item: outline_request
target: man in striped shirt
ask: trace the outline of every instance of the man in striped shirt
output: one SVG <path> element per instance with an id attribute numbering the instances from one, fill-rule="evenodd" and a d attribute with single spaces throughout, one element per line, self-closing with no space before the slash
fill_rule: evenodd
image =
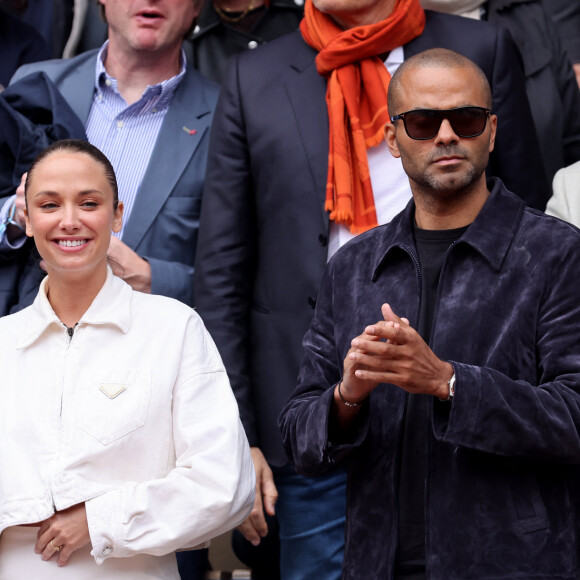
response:
<path id="1" fill-rule="evenodd" d="M 217 87 L 187 65 L 182 42 L 200 8 L 200 0 L 100 0 L 102 13 L 108 24 L 109 40 L 98 50 L 88 52 L 69 60 L 53 60 L 22 67 L 14 76 L 12 83 L 36 71 L 44 71 L 57 86 L 71 107 L 84 123 L 88 139 L 106 154 L 114 166 L 119 183 L 119 195 L 124 204 L 124 227 L 112 238 L 109 253 L 115 271 L 136 290 L 171 296 L 189 304 L 193 302 L 193 267 L 210 126 L 218 91 Z M 0 252 L 14 251 L 25 243 L 22 195 L 17 195 L 4 202 L 0 216 L 2 223 L 9 222 L 0 241 Z M 27 304 L 20 303 L 12 309 L 19 309 Z"/>

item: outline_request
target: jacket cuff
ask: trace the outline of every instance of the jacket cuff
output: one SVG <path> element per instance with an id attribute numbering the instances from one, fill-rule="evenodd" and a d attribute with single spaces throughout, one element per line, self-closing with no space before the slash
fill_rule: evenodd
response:
<path id="1" fill-rule="evenodd" d="M 93 548 L 91 554 L 94 558 L 97 564 L 101 564 L 105 560 L 110 557 L 121 557 L 125 555 L 121 547 L 123 541 L 122 524 L 122 515 L 118 509 L 118 502 L 112 499 L 120 494 L 120 490 L 112 490 L 85 502 L 85 506 L 91 542 Z"/>
<path id="2" fill-rule="evenodd" d="M 327 440 L 325 450 L 325 456 L 328 462 L 333 463 L 340 463 L 355 449 L 359 447 L 365 440 L 369 429 L 369 402 L 370 396 L 363 402 L 359 412 L 353 424 L 349 430 L 345 432 L 340 432 L 340 437 L 336 434 L 331 434 L 331 407 L 334 397 L 335 385 L 332 388 L 327 390 L 322 396 L 327 406 Z"/>
<path id="3" fill-rule="evenodd" d="M 454 444 L 466 426 L 477 424 L 481 394 L 481 369 L 476 366 L 448 360 L 454 368 L 456 380 L 455 385 L 455 393 L 451 403 L 434 398 L 433 424 L 434 434 L 438 440 Z"/>
<path id="4" fill-rule="evenodd" d="M 193 306 L 193 277 L 194 267 L 179 263 L 166 261 L 146 256 L 140 256 L 150 264 L 151 270 L 151 293 L 170 297 L 178 300 L 190 306 Z"/>

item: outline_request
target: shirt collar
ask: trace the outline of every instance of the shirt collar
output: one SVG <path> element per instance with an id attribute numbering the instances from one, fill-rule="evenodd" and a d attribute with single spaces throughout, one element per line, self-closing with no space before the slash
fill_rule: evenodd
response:
<path id="1" fill-rule="evenodd" d="M 154 85 L 148 85 L 140 100 L 148 100 L 152 98 L 158 98 L 154 106 L 159 110 L 168 106 L 175 91 L 183 79 L 185 75 L 187 64 L 187 60 L 185 52 L 182 47 L 180 59 L 181 63 L 181 68 L 179 73 L 172 77 Z M 104 64 L 107 54 L 109 41 L 107 40 L 100 49 L 96 59 L 95 76 L 95 88 L 97 93 L 102 93 L 111 91 L 120 96 L 117 84 L 117 79 L 109 75 L 105 68 Z"/>
<path id="2" fill-rule="evenodd" d="M 401 65 L 404 61 L 404 50 L 402 45 L 391 50 L 388 55 L 384 62 L 387 68 L 390 66 L 397 66 Z"/>
<path id="3" fill-rule="evenodd" d="M 107 276 L 106 281 L 88 309 L 79 320 L 78 325 L 111 325 L 116 327 L 123 333 L 128 332 L 130 324 L 130 311 L 132 292 L 131 287 L 112 273 L 111 269 L 107 266 Z M 50 326 L 55 325 L 62 327 L 63 323 L 59 319 L 53 309 L 46 295 L 49 276 L 43 279 L 34 302 L 26 311 L 28 318 L 23 326 L 24 330 L 18 339 L 16 347 L 20 349 L 28 347 L 41 337 Z"/>
<path id="4" fill-rule="evenodd" d="M 495 269 L 499 270 L 514 237 L 523 214 L 525 206 L 524 202 L 514 194 L 509 192 L 499 178 L 489 178 L 487 184 L 490 194 L 476 218 L 455 244 L 465 243 L 469 245 L 483 256 Z M 404 210 L 392 220 L 390 224 L 382 227 L 383 233 L 380 241 L 377 245 L 373 258 L 372 279 L 376 280 L 384 263 L 391 251 L 397 248 L 409 249 L 416 254 L 416 250 L 412 232 L 415 209 L 414 201 L 412 199 Z"/>

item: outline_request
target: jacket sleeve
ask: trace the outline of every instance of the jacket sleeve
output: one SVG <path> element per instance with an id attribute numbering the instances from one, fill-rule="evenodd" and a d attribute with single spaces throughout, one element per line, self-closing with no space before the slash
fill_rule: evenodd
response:
<path id="1" fill-rule="evenodd" d="M 523 458 L 536 461 L 576 464 L 580 464 L 580 351 L 579 347 L 580 309 L 578 290 L 580 283 L 580 261 L 577 249 L 568 244 L 562 251 L 550 270 L 537 274 L 545 277 L 543 298 L 538 307 L 536 336 L 537 384 L 513 379 L 494 369 L 452 361 L 456 375 L 455 395 L 451 404 L 434 400 L 434 433 L 439 440 L 458 446 L 498 455 Z"/>
<path id="2" fill-rule="evenodd" d="M 570 60 L 563 49 L 555 25 L 547 14 L 541 2 L 529 2 L 525 3 L 511 2 L 506 6 L 504 2 L 490 2 L 488 17 L 490 22 L 507 28 L 511 33 L 522 57 L 526 83 L 526 91 L 529 101 L 547 176 L 550 182 L 558 169 L 580 159 L 580 92 Z"/>
<path id="3" fill-rule="evenodd" d="M 563 163 L 557 169 L 580 160 L 580 93 L 577 80 L 569 59 L 553 26 L 548 26 L 547 31 L 551 37 L 552 41 L 554 65 L 554 78 L 555 88 L 560 98 L 558 104 L 562 110 L 562 135 Z M 580 22 L 578 30 L 580 34 Z"/>
<path id="4" fill-rule="evenodd" d="M 526 92 L 525 78 L 517 49 L 508 31 L 502 28 L 497 29 L 491 84 L 493 101 L 492 108 L 498 118 L 497 137 L 494 151 L 486 174 L 500 177 L 506 186 L 524 200 L 529 206 L 544 211 L 549 195 L 550 189 Z"/>
<path id="5" fill-rule="evenodd" d="M 545 9 L 552 18 L 556 24 L 557 29 L 563 45 L 570 57 L 573 63 L 580 63 L 580 35 L 577 33 L 580 29 L 580 4 L 577 2 L 571 2 L 568 0 L 542 0 Z"/>
<path id="6" fill-rule="evenodd" d="M 85 502 L 94 557 L 98 564 L 108 557 L 126 557 L 139 553 L 162 555 L 179 549 L 197 546 L 234 527 L 243 521 L 253 506 L 255 477 L 250 451 L 226 374 L 212 339 L 197 318 L 197 324 L 190 324 L 183 346 L 181 366 L 174 386 L 172 403 L 174 462 L 165 477 L 141 482 L 128 482 Z"/>
<path id="7" fill-rule="evenodd" d="M 151 268 L 151 293 L 165 296 L 177 299 L 186 304 L 192 306 L 192 296 L 194 267 L 180 262 L 164 260 L 146 256 L 142 256 L 148 261 Z"/>
<path id="8" fill-rule="evenodd" d="M 322 475 L 336 467 L 350 455 L 365 439 L 368 431 L 369 407 L 368 400 L 363 404 L 356 421 L 348 434 L 341 434 L 338 442 L 333 440 L 331 434 L 331 418 L 334 390 L 342 376 L 343 363 L 334 339 L 334 329 L 332 307 L 332 260 L 325 270 L 318 296 L 314 319 L 303 341 L 304 355 L 298 380 L 298 385 L 281 412 L 279 419 L 279 423 L 286 452 L 297 471 L 308 476 Z"/>
<path id="9" fill-rule="evenodd" d="M 258 439 L 249 373 L 248 351 L 249 337 L 249 317 L 252 300 L 252 282 L 255 265 L 256 230 L 253 209 L 253 182 L 245 132 L 243 105 L 238 82 L 238 58 L 234 57 L 217 105 L 212 129 L 198 240 L 194 283 L 195 291 L 194 303 L 216 343 L 224 362 L 240 411 L 240 416 L 251 446 L 258 446 Z"/>

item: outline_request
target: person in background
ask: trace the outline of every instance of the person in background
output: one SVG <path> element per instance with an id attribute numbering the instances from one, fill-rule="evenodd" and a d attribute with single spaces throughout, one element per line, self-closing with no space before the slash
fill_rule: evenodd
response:
<path id="1" fill-rule="evenodd" d="M 192 52 L 192 62 L 194 67 L 207 77 L 221 84 L 224 78 L 229 60 L 231 56 L 248 49 L 252 50 L 265 43 L 285 34 L 296 30 L 303 16 L 303 0 L 207 0 L 202 8 L 190 41 Z"/>
<path id="2" fill-rule="evenodd" d="M 580 231 L 567 224 L 528 207 L 496 178 L 486 179 L 486 164 L 496 141 L 498 123 L 486 77 L 474 63 L 455 53 L 435 48 L 406 60 L 393 77 L 389 89 L 390 120 L 384 133 L 391 153 L 402 160 L 414 198 L 392 222 L 363 234 L 337 252 L 325 271 L 312 324 L 304 340 L 305 353 L 297 388 L 283 409 L 279 422 L 288 454 L 300 472 L 314 477 L 347 466 L 349 476 L 344 580 L 391 578 L 398 580 L 497 580 L 578 578 L 580 571 L 578 479 L 580 472 L 580 306 Z"/>
<path id="3" fill-rule="evenodd" d="M 7 6 L 14 9 L 18 3 L 14 0 L 0 0 L 0 53 L 2 57 L 0 61 L 0 91 L 9 84 L 10 79 L 18 68 L 25 64 L 39 61 L 49 58 L 48 46 L 42 36 L 29 25 L 23 22 L 11 13 L 3 9 Z"/>
<path id="4" fill-rule="evenodd" d="M 495 110 L 502 114 L 504 134 L 490 163 L 490 173 L 501 176 L 521 195 L 543 211 L 547 197 L 547 188 L 517 52 L 507 32 L 486 24 L 422 10 L 418 0 L 370 2 L 307 0 L 301 29 L 255 50 L 234 55 L 222 90 L 212 130 L 195 273 L 195 305 L 218 345 L 234 390 L 255 462 L 258 481 L 256 510 L 240 529 L 256 545 L 268 533 L 264 515 L 276 512 L 280 527 L 282 579 L 328 580 L 340 578 L 344 536 L 346 472 L 337 472 L 322 478 L 300 477 L 287 462 L 276 419 L 295 385 L 302 356 L 301 341 L 313 315 L 320 278 L 328 258 L 356 233 L 392 219 L 411 198 L 409 183 L 399 160 L 391 157 L 382 138 L 383 124 L 388 119 L 386 93 L 390 76 L 405 59 L 422 50 L 442 44 L 472 57 L 483 68 L 491 82 Z"/>
<path id="5" fill-rule="evenodd" d="M 108 22 L 109 39 L 100 50 L 90 51 L 72 59 L 49 61 L 21 67 L 12 82 L 41 70 L 48 75 L 84 124 L 89 141 L 99 147 L 111 160 L 116 170 L 121 198 L 125 205 L 126 220 L 121 231 L 113 236 L 109 252 L 117 265 L 116 272 L 136 290 L 174 297 L 191 306 L 193 299 L 193 268 L 209 138 L 209 131 L 219 87 L 188 66 L 182 47 L 183 38 L 191 28 L 200 6 L 196 0 L 162 0 L 158 2 L 135 3 L 129 0 L 101 0 L 101 8 Z M 5 252 L 16 249 L 25 241 L 22 231 L 13 230 L 0 243 Z M 4 223 L 16 200 L 11 198 L 4 203 L 0 217 Z M 15 222 L 23 226 L 22 198 L 16 201 Z"/>
<path id="6" fill-rule="evenodd" d="M 46 52 L 43 58 L 38 60 L 62 57 L 64 48 L 70 33 L 74 17 L 76 0 L 8 0 L 11 13 L 36 31 L 46 42 Z"/>
<path id="7" fill-rule="evenodd" d="M 556 173 L 553 182 L 553 194 L 548 203 L 546 209 L 547 214 L 555 216 L 580 228 L 580 161 L 570 166 L 563 168 Z"/>
<path id="8" fill-rule="evenodd" d="M 18 580 L 25 578 L 135 580 L 150 578 L 179 579 L 174 551 L 200 545 L 240 523 L 253 506 L 255 478 L 249 448 L 220 355 L 196 312 L 174 299 L 137 292 L 113 273 L 107 263 L 111 232 L 121 230 L 123 210 L 110 160 L 86 141 L 60 140 L 41 152 L 29 169 L 25 189 L 27 235 L 33 237 L 48 273 L 32 306 L 0 320 L 0 362 L 4 376 L 0 388 L 0 496 L 0 578 Z"/>
<path id="9" fill-rule="evenodd" d="M 551 16 L 556 25 L 560 39 L 572 62 L 579 87 L 580 87 L 580 36 L 578 32 L 580 29 L 580 3 L 567 0 L 543 0 L 544 6 L 546 10 Z"/>
<path id="10" fill-rule="evenodd" d="M 526 90 L 532 113 L 548 181 L 550 184 L 557 170 L 580 160 L 580 93 L 571 60 L 562 46 L 562 42 L 555 24 L 546 12 L 549 6 L 554 10 L 553 1 L 531 0 L 421 0 L 424 7 L 449 13 L 485 20 L 508 29 L 513 37 L 522 57 L 526 79 Z M 580 27 L 574 28 L 576 39 L 580 36 Z M 576 24 L 580 23 L 576 17 Z"/>
<path id="11" fill-rule="evenodd" d="M 62 58 L 70 58 L 88 50 L 100 47 L 107 40 L 107 27 L 106 20 L 100 15 L 100 4 L 99 0 L 74 0 L 74 15 L 70 33 L 63 51 Z"/>
<path id="12" fill-rule="evenodd" d="M 225 76 L 230 56 L 246 50 L 253 50 L 265 43 L 297 29 L 303 15 L 303 0 L 234 0 L 230 1 L 216 0 L 207 0 L 203 6 L 191 36 L 185 44 L 190 49 L 193 66 L 206 77 L 221 84 Z M 259 546 L 253 546 L 238 529 L 233 532 L 232 547 L 237 557 L 251 568 L 254 580 L 276 580 L 280 577 L 278 525 L 275 516 L 265 514 L 268 533 Z"/>

